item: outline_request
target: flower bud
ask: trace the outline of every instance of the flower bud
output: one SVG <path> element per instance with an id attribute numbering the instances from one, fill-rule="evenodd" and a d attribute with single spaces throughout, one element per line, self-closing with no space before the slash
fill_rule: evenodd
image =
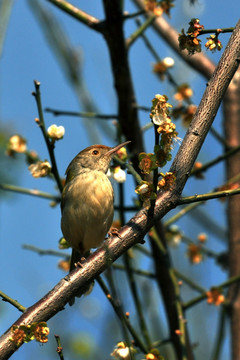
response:
<path id="1" fill-rule="evenodd" d="M 65 133 L 65 128 L 62 126 L 58 126 L 55 124 L 54 124 L 49 127 L 48 128 L 47 132 L 49 137 L 54 140 L 58 140 L 62 139 Z"/>

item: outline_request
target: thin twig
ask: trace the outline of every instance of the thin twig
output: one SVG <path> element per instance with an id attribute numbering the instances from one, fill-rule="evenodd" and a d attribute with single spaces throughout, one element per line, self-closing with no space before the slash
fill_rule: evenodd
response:
<path id="1" fill-rule="evenodd" d="M 139 27 L 126 41 L 126 44 L 127 48 L 131 48 L 130 47 L 143 33 L 153 22 L 155 19 L 156 17 L 153 13 L 152 17 L 147 18 L 147 20 L 142 24 Z"/>
<path id="2" fill-rule="evenodd" d="M 228 279 L 228 280 L 216 286 L 211 287 L 213 288 L 217 288 L 222 289 L 231 285 L 235 283 L 240 282 L 240 276 L 235 276 Z M 207 294 L 205 293 L 195 298 L 184 304 L 183 305 L 184 309 L 188 309 L 193 306 L 205 299 L 207 296 Z"/>
<path id="3" fill-rule="evenodd" d="M 221 355 L 221 352 L 220 354 L 224 341 L 224 337 L 225 327 L 227 323 L 227 307 L 225 306 L 224 305 L 221 309 L 219 316 L 219 323 L 217 327 L 216 326 L 217 331 L 214 349 L 213 348 L 213 353 L 211 357 L 212 360 L 219 360 Z"/>
<path id="4" fill-rule="evenodd" d="M 20 187 L 15 185 L 9 184 L 0 184 L 0 189 L 3 190 L 29 195 L 43 198 L 58 202 L 60 201 L 60 197 L 59 196 L 50 194 L 36 189 L 29 189 Z"/>
<path id="5" fill-rule="evenodd" d="M 22 247 L 24 249 L 29 250 L 35 252 L 40 255 L 49 255 L 63 258 L 67 258 L 65 259 L 68 260 L 70 259 L 70 254 L 62 251 L 58 251 L 50 249 L 42 249 L 38 247 L 31 245 L 27 244 L 23 244 Z"/>
<path id="6" fill-rule="evenodd" d="M 205 289 L 194 282 L 186 276 L 180 272 L 176 269 L 174 269 L 175 274 L 179 279 L 184 281 L 184 283 L 185 283 L 190 287 L 195 290 L 201 293 L 201 294 L 206 292 L 206 289 Z"/>
<path id="7" fill-rule="evenodd" d="M 123 321 L 131 334 L 132 335 L 136 345 L 140 348 L 142 352 L 146 354 L 148 353 L 148 349 L 147 349 L 142 341 L 139 337 L 133 326 L 131 324 L 129 319 L 122 311 L 121 307 L 119 307 L 118 302 L 113 299 L 109 292 L 107 287 L 102 278 L 98 277 L 96 279 L 101 288 L 112 306 L 117 316 L 119 317 L 120 321 Z"/>
<path id="8" fill-rule="evenodd" d="M 190 176 L 195 176 L 202 173 L 203 172 L 207 170 L 213 166 L 224 160 L 233 155 L 239 151 L 240 151 L 240 146 L 236 146 L 222 155 L 221 155 L 217 157 L 211 161 L 207 162 L 207 163 L 202 165 L 201 168 L 195 169 L 191 172 Z"/>
<path id="9" fill-rule="evenodd" d="M 133 269 L 130 257 L 128 252 L 126 252 L 123 257 L 123 261 L 126 269 L 126 273 L 134 303 L 139 323 L 140 332 L 144 335 L 143 336 L 149 350 L 151 348 L 151 344 L 149 332 L 148 333 L 147 327 L 144 316 L 143 308 L 139 298 L 138 290 L 134 275 Z M 124 188 L 123 184 L 119 184 L 119 201 L 120 209 L 119 211 L 120 223 L 123 224 L 125 223 L 125 217 L 123 209 L 124 203 Z"/>
<path id="10" fill-rule="evenodd" d="M 119 115 L 115 114 L 100 114 L 93 112 L 81 112 L 73 111 L 61 110 L 49 108 L 45 108 L 45 112 L 47 112 L 51 113 L 55 116 L 68 116 L 79 117 L 90 118 L 106 120 L 110 120 L 117 119 Z"/>
<path id="11" fill-rule="evenodd" d="M 205 34 L 213 33 L 218 34 L 229 33 L 233 32 L 234 28 L 235 27 L 228 27 L 230 28 L 225 28 L 209 29 L 204 29 L 200 30 L 199 34 L 197 35 L 199 36 Z"/>
<path id="12" fill-rule="evenodd" d="M 49 154 L 51 160 L 52 168 L 52 172 L 54 176 L 60 192 L 61 193 L 63 189 L 62 181 L 61 181 L 57 167 L 57 166 L 54 153 L 54 148 L 55 146 L 53 141 L 50 141 L 50 138 L 48 137 L 45 125 L 42 108 L 41 99 L 40 86 L 40 82 L 35 80 L 34 82 L 35 88 L 35 92 L 31 93 L 35 98 L 37 105 L 39 116 L 39 118 L 37 122 L 42 132 Z"/>
<path id="13" fill-rule="evenodd" d="M 48 1 L 69 15 L 88 26 L 88 27 L 98 31 L 100 31 L 101 26 L 101 22 L 96 18 L 94 16 L 90 15 L 68 2 L 63 0 L 46 0 Z"/>
<path id="14" fill-rule="evenodd" d="M 178 205 L 180 205 L 187 204 L 197 202 L 202 202 L 207 200 L 214 199 L 231 196 L 240 194 L 240 188 L 232 190 L 230 190 L 219 191 L 203 194 L 199 195 L 195 195 L 181 198 L 180 200 L 179 198 Z"/>
<path id="15" fill-rule="evenodd" d="M 63 360 L 64 360 L 63 352 L 62 349 L 63 351 L 61 344 L 60 336 L 56 335 L 54 335 L 57 343 L 57 350 L 56 350 L 58 354 L 60 359 Z"/>
<path id="16" fill-rule="evenodd" d="M 137 269 L 133 268 L 135 269 L 132 269 L 133 273 L 137 275 L 142 276 L 149 278 L 153 278 L 152 279 L 156 278 L 156 275 L 153 273 L 145 270 Z M 112 267 L 117 270 L 121 270 L 126 272 L 126 267 L 120 264 L 118 264 L 114 263 L 113 265 L 112 263 Z"/>
<path id="17" fill-rule="evenodd" d="M 14 306 L 16 308 L 21 312 L 23 313 L 26 309 L 27 308 L 22 305 L 17 301 L 13 299 L 9 296 L 3 292 L 1 290 L 0 292 L 0 297 L 2 297 L 3 301 L 7 302 Z"/>

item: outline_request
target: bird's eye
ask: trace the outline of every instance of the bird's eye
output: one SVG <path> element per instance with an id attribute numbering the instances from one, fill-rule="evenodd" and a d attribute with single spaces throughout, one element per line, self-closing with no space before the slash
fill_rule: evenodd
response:
<path id="1" fill-rule="evenodd" d="M 97 150 L 93 150 L 92 153 L 94 155 L 98 155 L 99 153 L 99 151 Z"/>

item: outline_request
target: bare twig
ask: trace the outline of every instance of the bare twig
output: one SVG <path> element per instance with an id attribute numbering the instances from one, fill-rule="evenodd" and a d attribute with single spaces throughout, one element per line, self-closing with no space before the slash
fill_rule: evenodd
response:
<path id="1" fill-rule="evenodd" d="M 9 296 L 3 292 L 1 290 L 0 292 L 0 296 L 2 299 L 4 301 L 9 303 L 19 310 L 20 312 L 24 312 L 26 309 L 26 307 L 25 307 L 18 302 L 18 301 L 13 299 Z"/>
<path id="2" fill-rule="evenodd" d="M 62 181 L 61 181 L 57 167 L 56 161 L 54 153 L 54 146 L 55 148 L 54 142 L 50 141 L 50 139 L 47 134 L 46 130 L 45 125 L 42 108 L 41 99 L 40 86 L 40 82 L 38 81 L 34 81 L 35 88 L 35 92 L 31 93 L 35 98 L 38 110 L 39 116 L 38 122 L 37 122 L 41 130 L 48 150 L 51 161 L 52 167 L 51 171 L 55 179 L 58 186 L 58 188 L 61 194 L 63 188 Z"/>
<path id="3" fill-rule="evenodd" d="M 29 189 L 20 187 L 15 185 L 9 184 L 0 184 L 0 189 L 13 192 L 20 193 L 33 196 L 39 197 L 47 199 L 58 202 L 60 202 L 60 198 L 59 196 L 50 194 L 36 189 Z"/>
<path id="4" fill-rule="evenodd" d="M 63 0 L 47 0 L 57 7 L 69 15 L 93 29 L 99 31 L 99 29 L 100 21 L 96 18 L 91 15 L 90 15 L 68 2 Z"/>
<path id="5" fill-rule="evenodd" d="M 54 109 L 50 108 L 46 108 L 45 111 L 48 112 L 52 113 L 55 116 L 67 116 L 80 117 L 97 119 L 110 120 L 117 119 L 119 115 L 115 114 L 100 114 L 92 112 L 82 112 L 70 111 Z"/>
<path id="6" fill-rule="evenodd" d="M 221 198 L 235 195 L 240 194 L 240 188 L 232 190 L 230 190 L 219 191 L 203 194 L 199 195 L 195 195 L 181 198 L 180 200 L 179 198 L 179 205 L 205 201 L 211 199 Z"/>

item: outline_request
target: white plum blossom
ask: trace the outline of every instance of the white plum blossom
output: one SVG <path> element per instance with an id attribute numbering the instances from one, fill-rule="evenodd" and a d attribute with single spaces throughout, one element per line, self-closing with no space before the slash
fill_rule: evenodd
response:
<path id="1" fill-rule="evenodd" d="M 123 169 L 122 170 L 120 166 L 113 168 L 113 176 L 114 180 L 118 182 L 119 183 L 124 183 L 126 180 L 126 173 Z"/>
<path id="2" fill-rule="evenodd" d="M 57 126 L 56 124 L 52 124 L 52 125 L 48 127 L 47 132 L 49 137 L 54 140 L 58 140 L 62 139 L 65 133 L 65 128 L 62 126 Z"/>
<path id="3" fill-rule="evenodd" d="M 128 360 L 132 359 L 131 353 L 130 352 L 130 348 L 123 343 L 124 342 L 119 342 L 114 350 L 110 355 L 116 359 L 124 360 Z M 134 350 L 135 349 L 131 348 L 131 352 L 134 352 Z"/>
<path id="4" fill-rule="evenodd" d="M 28 168 L 32 175 L 32 176 L 36 178 L 43 177 L 47 176 L 50 172 L 51 170 L 51 166 L 49 162 L 47 161 L 39 161 L 35 163 L 30 165 L 29 168 Z"/>
<path id="5" fill-rule="evenodd" d="M 126 181 L 126 173 L 120 166 L 116 166 L 118 167 L 110 168 L 108 169 L 107 174 L 106 174 L 108 178 L 112 178 L 119 183 L 122 183 Z"/>
<path id="6" fill-rule="evenodd" d="M 163 64 L 168 68 L 170 68 L 174 66 L 175 62 L 173 58 L 169 57 L 165 57 L 162 61 Z"/>

